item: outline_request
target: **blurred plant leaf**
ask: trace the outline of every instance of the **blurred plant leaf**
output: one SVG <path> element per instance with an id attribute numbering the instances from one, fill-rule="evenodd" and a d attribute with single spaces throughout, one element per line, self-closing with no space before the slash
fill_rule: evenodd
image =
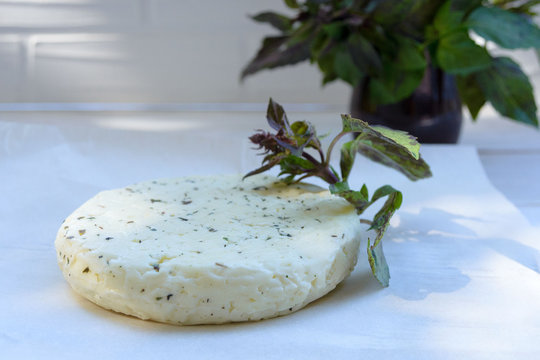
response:
<path id="1" fill-rule="evenodd" d="M 292 9 L 296 9 L 299 8 L 299 4 L 298 4 L 297 0 L 284 0 L 285 4 L 290 8 Z"/>
<path id="2" fill-rule="evenodd" d="M 448 73 L 464 75 L 489 67 L 491 61 L 491 57 L 485 48 L 479 46 L 470 38 L 468 33 L 462 22 L 465 12 L 451 9 L 451 5 L 455 3 L 448 1 L 438 11 L 433 24 L 438 40 L 435 55 L 435 60 L 438 66 Z"/>
<path id="3" fill-rule="evenodd" d="M 444 34 L 452 32 L 459 28 L 465 14 L 464 10 L 461 10 L 462 6 L 458 0 L 458 2 L 450 0 L 447 0 L 438 10 L 434 18 L 433 26 L 440 34 Z"/>
<path id="4" fill-rule="evenodd" d="M 289 36 L 279 36 L 275 37 L 269 37 L 265 38 L 262 45 L 254 59 L 252 59 L 244 69 L 241 74 L 242 79 L 263 69 L 271 69 L 282 66 L 295 64 L 303 61 L 309 59 L 310 56 L 309 41 L 299 42 L 291 46 L 284 46 L 289 39 Z"/>
<path id="5" fill-rule="evenodd" d="M 474 121 L 476 119 L 480 110 L 486 102 L 484 94 L 482 90 L 478 85 L 475 78 L 474 73 L 473 75 L 461 76 L 456 76 L 456 81 L 461 100 L 465 103 Z"/>
<path id="6" fill-rule="evenodd" d="M 323 75 L 322 85 L 324 85 L 328 83 L 337 79 L 339 77 L 335 71 L 335 55 L 337 50 L 332 41 L 329 41 L 324 48 L 320 53 L 317 58 L 317 64 Z"/>
<path id="7" fill-rule="evenodd" d="M 323 32 L 318 32 L 311 44 L 310 48 L 311 54 L 311 60 L 312 62 L 316 61 L 319 56 L 323 51 L 325 49 L 332 43 L 332 39 L 325 33 Z"/>
<path id="8" fill-rule="evenodd" d="M 263 23 L 267 23 L 271 25 L 275 28 L 283 32 L 291 30 L 292 26 L 292 20 L 287 17 L 283 15 L 279 14 L 275 12 L 267 11 L 268 12 L 263 12 L 256 15 L 251 18 L 254 20 Z"/>
<path id="9" fill-rule="evenodd" d="M 339 78 L 353 86 L 357 85 L 363 76 L 363 74 L 359 68 L 355 64 L 350 52 L 345 44 L 341 44 L 336 47 L 334 55 L 333 64 L 334 66 L 333 71 Z"/>
<path id="10" fill-rule="evenodd" d="M 347 37 L 349 31 L 347 26 L 344 22 L 340 21 L 323 25 L 322 29 L 324 30 L 324 33 L 334 40 L 342 40 Z"/>
<path id="11" fill-rule="evenodd" d="M 479 87 L 483 92 L 485 97 L 499 113 L 514 120 L 538 127 L 537 109 L 533 94 L 533 89 L 528 79 L 519 66 L 511 59 L 504 57 L 494 58 L 492 66 L 484 71 L 475 74 L 475 78 Z"/>
<path id="12" fill-rule="evenodd" d="M 491 63 L 491 58 L 486 49 L 477 45 L 474 41 L 470 39 L 468 33 L 464 31 L 460 31 L 442 37 L 439 42 L 436 52 L 436 56 L 437 64 L 445 71 L 451 74 L 456 74 L 465 75 L 489 67 Z"/>
<path id="13" fill-rule="evenodd" d="M 495 42 L 502 47 L 510 49 L 523 48 L 540 48 L 540 29 L 532 22 L 522 15 L 501 9 L 497 7 L 479 7 L 471 13 L 467 20 L 466 25 L 479 35 L 487 40 Z"/>
<path id="14" fill-rule="evenodd" d="M 359 69 L 363 69 L 363 72 L 371 76 L 375 76 L 381 73 L 383 65 L 378 53 L 371 43 L 359 33 L 355 33 L 348 38 L 347 47 L 351 56 L 354 65 Z"/>
<path id="15" fill-rule="evenodd" d="M 384 104 L 395 103 L 409 96 L 418 86 L 422 80 L 427 64 L 422 50 L 419 45 L 415 41 L 401 37 L 396 40 L 400 43 L 394 58 L 382 57 L 383 70 L 381 75 L 376 77 L 371 77 L 369 83 L 369 98 L 372 103 L 381 105 Z"/>
<path id="16" fill-rule="evenodd" d="M 459 12 L 464 15 L 469 13 L 470 12 L 474 9 L 482 5 L 483 0 L 451 0 L 450 3 L 450 10 L 453 11 Z"/>

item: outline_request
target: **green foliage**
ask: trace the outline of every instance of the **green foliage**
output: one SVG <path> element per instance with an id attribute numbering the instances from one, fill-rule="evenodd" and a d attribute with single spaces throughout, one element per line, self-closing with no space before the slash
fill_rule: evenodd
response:
<path id="1" fill-rule="evenodd" d="M 468 28 L 469 28 L 485 39 L 495 42 L 500 46 L 507 49 L 528 48 L 540 48 L 540 29 L 531 22 L 530 19 L 524 18 L 523 15 L 504 10 L 496 7 L 480 7 L 473 11 L 465 22 Z"/>
<path id="2" fill-rule="evenodd" d="M 431 173 L 428 165 L 420 158 L 419 145 L 415 138 L 402 131 L 397 131 L 381 127 L 371 127 L 366 123 L 346 115 L 342 115 L 342 130 L 332 141 L 325 155 L 314 127 L 308 121 L 297 121 L 291 125 L 282 106 L 270 99 L 267 111 L 267 119 L 269 126 L 277 132 L 273 134 L 261 130 L 249 138 L 265 152 L 261 167 L 248 173 L 246 177 L 266 171 L 275 166 L 280 166 L 280 175 L 285 183 L 294 183 L 310 177 L 317 177 L 327 182 L 331 193 L 344 199 L 354 206 L 358 214 L 362 214 L 367 208 L 385 196 L 386 200 L 371 222 L 370 230 L 374 231 L 376 235 L 373 244 L 368 240 L 368 258 L 373 275 L 384 286 L 388 286 L 390 276 L 381 241 L 393 215 L 402 204 L 402 193 L 387 184 L 377 189 L 370 200 L 368 190 L 365 184 L 357 191 L 351 190 L 348 181 L 357 152 L 361 153 L 373 160 L 396 169 L 413 180 L 429 177 Z M 356 139 L 342 144 L 340 164 L 341 176 L 329 165 L 333 147 L 345 134 L 357 134 Z M 309 147 L 318 153 L 318 159 L 306 151 Z"/>
<path id="3" fill-rule="evenodd" d="M 421 47 L 415 42 L 405 37 L 400 37 L 398 45 L 393 56 L 385 56 L 382 58 L 383 70 L 379 76 L 370 77 L 369 88 L 370 100 L 372 104 L 388 104 L 397 102 L 409 96 L 420 83 L 424 75 L 427 64 Z"/>
<path id="4" fill-rule="evenodd" d="M 534 100 L 532 87 L 527 77 L 516 63 L 508 58 L 500 57 L 494 59 L 491 67 L 475 75 L 479 87 L 488 100 L 499 113 L 512 119 L 531 125 L 538 127 L 538 120 L 536 116 L 537 108 Z"/>
<path id="5" fill-rule="evenodd" d="M 459 75 L 464 75 L 484 69 L 490 66 L 491 62 L 491 57 L 485 48 L 478 46 L 475 42 L 471 40 L 466 32 L 462 31 L 453 33 L 441 38 L 438 45 L 436 55 L 437 64 L 447 73 Z"/>
<path id="6" fill-rule="evenodd" d="M 285 0 L 286 5 L 295 13 L 291 17 L 268 11 L 253 16 L 254 21 L 270 24 L 279 34 L 265 38 L 257 54 L 242 71 L 242 78 L 266 69 L 271 69 L 308 60 L 317 65 L 322 75 L 322 85 L 339 79 L 353 86 L 364 86 L 365 103 L 374 108 L 379 105 L 396 103 L 410 96 L 419 85 L 429 64 L 457 77 L 461 99 L 475 118 L 488 100 L 502 115 L 538 127 L 537 115 L 530 112 L 536 108 L 532 90 L 524 83 L 521 70 L 493 57 L 486 47 L 471 38 L 473 33 L 506 49 L 540 48 L 540 29 L 530 19 L 539 0 L 406 0 L 397 2 L 393 0 Z M 486 85 L 487 74 L 495 75 L 496 83 L 491 87 Z M 510 76 L 504 76 L 499 72 L 503 67 L 512 69 Z"/>
<path id="7" fill-rule="evenodd" d="M 482 90 L 479 86 L 476 80 L 476 76 L 474 74 L 466 76 L 456 76 L 458 90 L 461 98 L 468 108 L 473 120 L 476 120 L 479 112 L 483 106 L 486 102 L 486 98 Z"/>

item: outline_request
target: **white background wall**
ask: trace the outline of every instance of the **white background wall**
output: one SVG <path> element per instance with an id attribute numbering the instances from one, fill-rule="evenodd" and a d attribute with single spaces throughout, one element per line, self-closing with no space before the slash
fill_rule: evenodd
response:
<path id="1" fill-rule="evenodd" d="M 337 83 L 321 88 L 321 77 L 315 66 L 304 64 L 272 71 L 265 71 L 247 79 L 242 85 L 239 81 L 239 74 L 243 66 L 255 53 L 263 36 L 274 32 L 269 26 L 257 24 L 247 16 L 268 9 L 287 11 L 281 0 L 231 0 L 227 1 L 167 0 L 0 0 L 0 102 L 138 102 L 153 103 L 226 102 L 266 102 L 270 95 L 284 102 L 348 104 L 350 90 L 345 84 Z M 538 79 L 539 69 L 532 52 L 523 52 L 518 55 L 525 63 L 527 71 Z"/>

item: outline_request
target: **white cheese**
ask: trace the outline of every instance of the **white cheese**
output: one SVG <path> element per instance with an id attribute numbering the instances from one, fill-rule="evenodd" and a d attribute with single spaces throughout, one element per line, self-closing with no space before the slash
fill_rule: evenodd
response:
<path id="1" fill-rule="evenodd" d="M 347 202 L 313 186 L 305 185 L 288 186 L 278 183 L 274 177 L 260 175 L 242 181 L 239 175 L 230 176 L 177 178 L 145 182 L 121 189 L 101 192 L 70 215 L 61 226 L 55 243 L 59 265 L 69 283 L 76 292 L 102 307 L 141 318 L 176 324 L 204 324 L 263 319 L 290 313 L 329 292 L 351 272 L 356 262 L 361 227 L 354 209 Z"/>

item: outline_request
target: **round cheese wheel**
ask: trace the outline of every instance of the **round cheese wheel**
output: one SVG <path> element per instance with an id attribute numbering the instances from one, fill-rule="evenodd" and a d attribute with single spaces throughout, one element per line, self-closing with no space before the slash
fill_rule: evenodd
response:
<path id="1" fill-rule="evenodd" d="M 101 192 L 84 204 L 66 219 L 59 230 L 55 244 L 60 268 L 74 291 L 102 307 L 140 318 L 175 324 L 208 324 L 265 319 L 294 312 L 327 293 L 350 274 L 356 263 L 361 227 L 353 207 L 343 200 L 315 186 L 303 184 L 286 186 L 273 177 L 260 175 L 243 180 L 240 175 L 225 176 L 189 177 L 142 182 L 125 188 Z"/>

